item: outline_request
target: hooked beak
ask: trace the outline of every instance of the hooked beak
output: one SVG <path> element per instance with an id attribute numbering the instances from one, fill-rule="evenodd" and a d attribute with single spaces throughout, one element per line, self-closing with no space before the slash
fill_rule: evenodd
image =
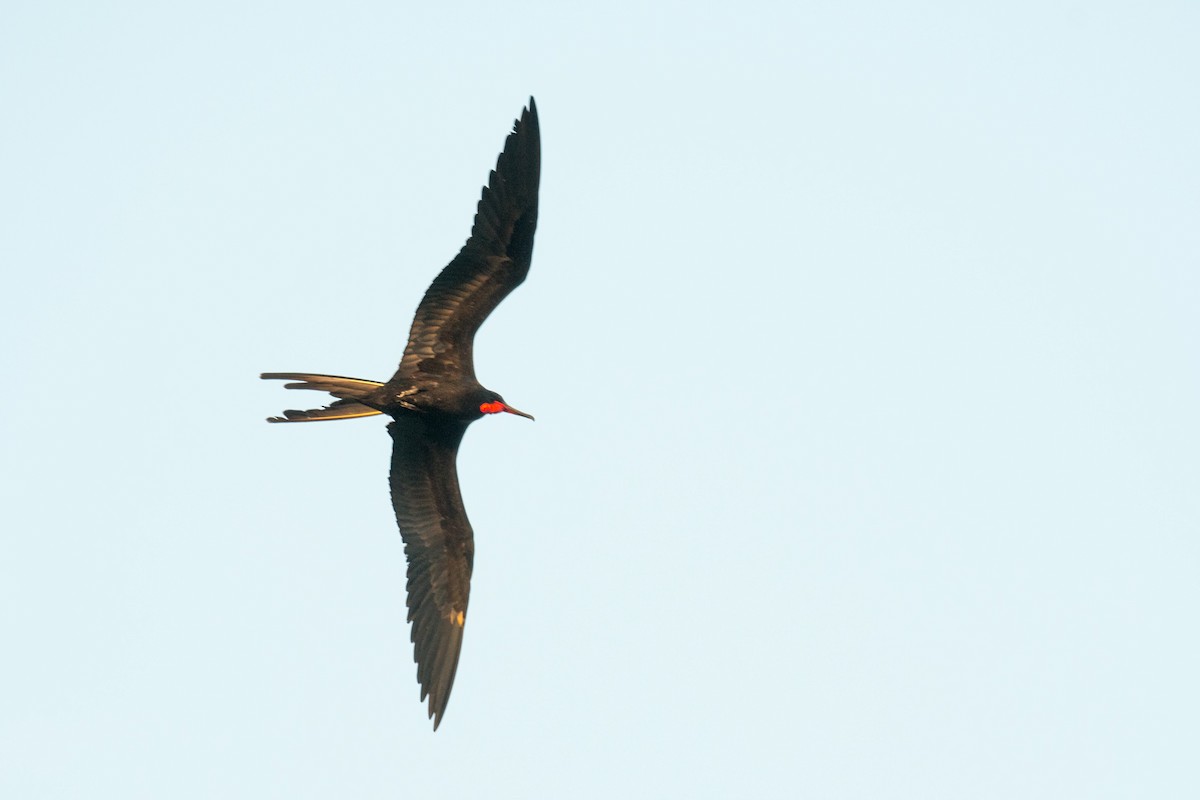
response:
<path id="1" fill-rule="evenodd" d="M 527 418 L 531 420 L 535 419 L 532 415 L 517 409 L 506 404 L 502 404 L 502 411 L 512 414 Z"/>

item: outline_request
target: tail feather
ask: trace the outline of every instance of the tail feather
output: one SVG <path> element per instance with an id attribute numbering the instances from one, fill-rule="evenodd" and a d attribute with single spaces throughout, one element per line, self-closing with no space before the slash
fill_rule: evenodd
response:
<path id="1" fill-rule="evenodd" d="M 338 420 L 376 415 L 381 412 L 359 401 L 383 384 L 375 381 L 337 376 L 301 373 L 262 373 L 260 378 L 294 381 L 286 384 L 284 388 L 324 391 L 339 399 L 324 408 L 308 410 L 285 410 L 281 416 L 267 418 L 269 422 L 296 422 Z"/>

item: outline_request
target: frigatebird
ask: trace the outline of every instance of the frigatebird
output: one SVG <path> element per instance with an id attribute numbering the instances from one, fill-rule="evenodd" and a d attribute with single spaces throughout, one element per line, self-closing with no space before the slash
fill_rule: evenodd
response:
<path id="1" fill-rule="evenodd" d="M 407 607 L 422 702 L 428 697 L 428 712 L 436 730 L 446 709 L 460 655 L 474 554 L 473 532 L 462 501 L 456 467 L 457 451 L 468 425 L 484 416 L 504 412 L 534 419 L 477 382 L 473 362 L 473 341 L 477 330 L 499 303 L 526 278 L 530 266 L 537 218 L 540 171 L 540 136 L 536 105 L 532 97 L 508 136 L 480 199 L 469 239 L 454 259 L 436 276 L 417 308 L 399 368 L 387 383 L 311 373 L 262 373 L 261 378 L 291 381 L 284 388 L 324 391 L 338 399 L 323 409 L 285 411 L 269 422 L 302 422 L 336 420 L 384 414 L 393 418 L 387 427 L 393 441 L 390 475 L 391 497 L 407 560 Z"/>

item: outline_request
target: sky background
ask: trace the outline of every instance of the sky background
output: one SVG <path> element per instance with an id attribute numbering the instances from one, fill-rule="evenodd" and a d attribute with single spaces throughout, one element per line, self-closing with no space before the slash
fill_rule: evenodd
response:
<path id="1" fill-rule="evenodd" d="M 1200 5 L 1101 2 L 539 3 L 25 3 L 0 11 L 0 363 L 6 410 L 0 417 L 0 796 L 12 798 L 494 797 L 1137 798 L 1198 796 L 1200 563 L 1200 105 Z M 385 380 L 394 371 L 420 294 L 467 237 L 479 190 L 528 96 L 538 99 L 544 152 L 540 224 L 530 278 L 486 323 L 476 347 L 480 380 L 538 419 L 489 418 L 472 427 L 460 454 L 460 479 L 478 541 L 471 613 L 453 697 L 436 735 L 419 700 L 405 616 L 403 553 L 386 490 L 390 442 L 380 419 L 272 427 L 263 418 L 311 399 L 257 379 L 259 371 L 315 371 Z"/>

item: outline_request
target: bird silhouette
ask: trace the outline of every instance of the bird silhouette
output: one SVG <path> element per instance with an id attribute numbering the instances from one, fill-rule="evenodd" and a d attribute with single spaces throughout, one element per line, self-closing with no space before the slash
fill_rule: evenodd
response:
<path id="1" fill-rule="evenodd" d="M 530 267 L 537 219 L 540 172 L 540 134 L 535 101 L 531 98 L 508 136 L 480 199 L 469 239 L 454 259 L 436 276 L 417 308 L 398 369 L 387 383 L 311 373 L 263 373 L 260 378 L 289 381 L 284 388 L 325 391 L 337 399 L 325 408 L 285 411 L 270 423 L 327 421 L 383 414 L 393 418 L 387 427 L 393 441 L 390 475 L 391 497 L 407 560 L 407 605 L 419 685 L 436 730 L 445 711 L 460 657 L 474 556 L 473 532 L 462 501 L 456 467 L 457 451 L 468 425 L 484 416 L 504 412 L 534 419 L 477 382 L 473 361 L 473 340 L 481 324 L 512 290 L 524 281 Z"/>

